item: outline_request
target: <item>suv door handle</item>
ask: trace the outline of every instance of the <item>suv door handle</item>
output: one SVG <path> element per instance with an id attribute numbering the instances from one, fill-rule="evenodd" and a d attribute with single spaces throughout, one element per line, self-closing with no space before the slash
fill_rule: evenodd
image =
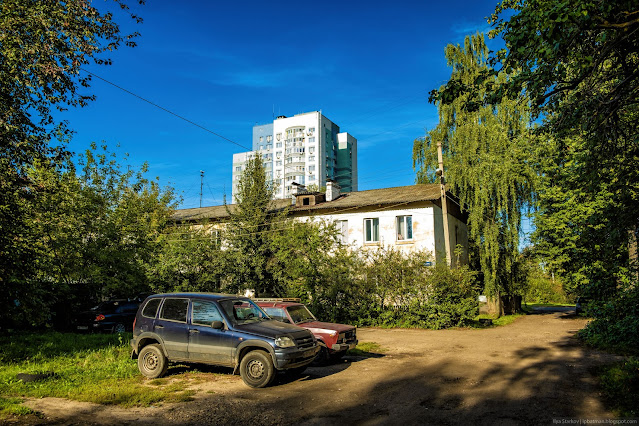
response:
<path id="1" fill-rule="evenodd" d="M 193 334 L 201 332 L 199 330 L 195 329 L 191 329 L 190 328 L 189 333 L 193 333 Z"/>
<path id="2" fill-rule="evenodd" d="M 161 325 L 156 325 L 155 328 L 163 329 L 165 327 Z"/>

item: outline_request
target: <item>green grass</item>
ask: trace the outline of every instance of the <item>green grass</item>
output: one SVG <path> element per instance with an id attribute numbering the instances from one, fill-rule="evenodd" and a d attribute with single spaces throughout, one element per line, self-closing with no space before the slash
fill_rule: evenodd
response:
<path id="1" fill-rule="evenodd" d="M 639 417 L 639 407 L 636 402 L 639 401 L 639 359 L 632 357 L 622 362 L 606 367 L 600 372 L 599 377 L 604 396 L 608 404 L 619 416 L 626 417 Z"/>
<path id="2" fill-rule="evenodd" d="M 346 354 L 356 356 L 364 356 L 366 357 L 378 355 L 386 351 L 381 345 L 375 342 L 360 342 L 355 348 L 348 351 Z"/>
<path id="3" fill-rule="evenodd" d="M 0 337 L 0 419 L 9 415 L 29 414 L 30 410 L 20 404 L 23 397 L 57 397 L 102 404 L 115 404 L 125 406 L 147 406 L 163 402 L 176 402 L 190 400 L 193 393 L 182 383 L 167 384 L 162 386 L 152 385 L 139 374 L 135 360 L 130 359 L 129 335 L 82 335 L 62 333 L 30 333 L 18 335 Z M 38 381 L 26 383 L 16 377 L 19 373 L 55 373 L 52 377 Z"/>
<path id="4" fill-rule="evenodd" d="M 575 305 L 574 303 L 570 304 L 571 303 L 526 303 L 523 305 L 525 308 L 546 307 L 574 307 Z"/>
<path id="5" fill-rule="evenodd" d="M 525 315 L 526 314 L 520 314 L 504 315 L 500 317 L 496 318 L 489 315 L 482 314 L 477 316 L 473 321 L 473 323 L 469 326 L 472 328 L 488 328 L 509 325 L 517 319 Z M 479 322 L 480 319 L 492 319 L 492 325 L 485 325 Z"/>

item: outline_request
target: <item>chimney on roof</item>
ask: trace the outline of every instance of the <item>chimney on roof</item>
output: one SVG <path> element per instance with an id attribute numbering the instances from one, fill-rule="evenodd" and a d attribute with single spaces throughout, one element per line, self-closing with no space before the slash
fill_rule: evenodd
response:
<path id="1" fill-rule="evenodd" d="M 297 196 L 296 198 L 297 193 L 304 192 L 306 189 L 305 185 L 297 183 L 298 182 L 292 182 L 291 185 L 296 188 L 296 190 L 291 192 L 291 204 L 295 206 L 296 202 Z"/>
<path id="2" fill-rule="evenodd" d="M 339 184 L 337 182 L 330 179 L 327 179 L 326 188 L 326 201 L 332 201 L 336 199 L 340 196 L 340 192 L 341 188 Z"/>

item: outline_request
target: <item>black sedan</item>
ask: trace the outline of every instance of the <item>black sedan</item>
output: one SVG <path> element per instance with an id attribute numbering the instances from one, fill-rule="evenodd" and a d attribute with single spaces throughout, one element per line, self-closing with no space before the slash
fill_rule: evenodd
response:
<path id="1" fill-rule="evenodd" d="M 73 328 L 77 331 L 95 331 L 116 333 L 120 333 L 132 330 L 133 323 L 139 305 L 139 301 L 117 300 L 110 300 L 101 303 L 87 311 L 80 313 L 75 319 Z"/>

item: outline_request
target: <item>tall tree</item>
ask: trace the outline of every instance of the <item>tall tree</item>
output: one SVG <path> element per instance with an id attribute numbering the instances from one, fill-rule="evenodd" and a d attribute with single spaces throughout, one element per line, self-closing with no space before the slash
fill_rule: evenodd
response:
<path id="1" fill-rule="evenodd" d="M 68 107 L 83 106 L 95 97 L 89 92 L 82 93 L 90 85 L 91 75 L 81 73 L 82 67 L 92 62 L 103 65 L 111 64 L 111 60 L 102 54 L 116 50 L 121 44 L 134 47 L 136 34 L 122 35 L 119 26 L 113 19 L 113 11 L 101 12 L 89 2 L 81 0 L 56 1 L 22 0 L 4 0 L 0 5 L 0 101 L 0 134 L 2 138 L 2 156 L 11 159 L 14 166 L 28 163 L 33 156 L 46 151 L 46 142 L 55 137 L 56 123 L 66 130 L 66 123 L 57 123 L 53 113 L 55 109 L 61 110 Z M 117 10 L 124 11 L 130 9 L 123 0 L 113 0 Z M 130 17 L 140 23 L 140 18 L 130 12 Z"/>
<path id="2" fill-rule="evenodd" d="M 147 166 L 143 166 L 137 171 L 129 168 L 125 171 L 121 162 L 104 147 L 98 148 L 95 144 L 75 161 L 83 166 L 78 170 L 72 158 L 63 163 L 38 161 L 29 172 L 30 192 L 35 195 L 28 205 L 29 218 L 25 222 L 24 238 L 28 239 L 32 255 L 32 275 L 5 287 L 5 292 L 11 295 L 15 309 L 1 312 L 17 318 L 28 318 L 28 322 L 36 323 L 46 317 L 51 304 L 61 300 L 70 303 L 75 292 L 92 299 L 103 297 L 132 297 L 143 291 L 148 291 L 147 267 L 156 257 L 160 248 L 158 240 L 175 203 L 172 189 L 159 187 L 157 181 L 146 178 Z"/>
<path id="3" fill-rule="evenodd" d="M 279 288 L 275 288 L 275 280 L 269 268 L 269 261 L 274 255 L 270 240 L 274 229 L 274 223 L 279 226 L 285 217 L 285 213 L 276 211 L 273 199 L 274 189 L 271 182 L 267 180 L 261 156 L 255 154 L 247 162 L 238 182 L 235 204 L 226 205 L 229 220 L 224 232 L 224 240 L 227 245 L 227 252 L 229 269 L 226 275 L 228 290 L 233 291 L 239 291 L 252 288 L 259 296 L 266 293 L 281 293 L 286 290 Z"/>
<path id="4" fill-rule="evenodd" d="M 498 6 L 492 20 L 495 27 L 493 34 L 504 37 L 506 48 L 495 55 L 494 62 L 520 71 L 512 80 L 495 91 L 496 95 L 524 92 L 533 102 L 533 112 L 545 118 L 542 130 L 553 135 L 556 140 L 581 141 L 568 147 L 557 144 L 558 168 L 565 162 L 573 162 L 574 149 L 578 148 L 578 168 L 580 187 L 594 199 L 603 178 L 607 180 L 607 191 L 613 193 L 616 201 L 614 210 L 615 222 L 622 228 L 618 232 L 631 235 L 630 246 L 635 241 L 639 224 L 639 104 L 636 99 L 639 92 L 639 5 L 633 0 L 604 1 L 600 0 L 579 2 L 536 0 L 506 0 Z"/>
<path id="5" fill-rule="evenodd" d="M 474 86 L 474 93 L 460 96 L 447 103 L 438 98 L 439 124 L 427 133 L 425 137 L 414 142 L 413 160 L 419 183 L 434 182 L 437 165 L 437 143 L 441 142 L 444 155 L 444 167 L 448 188 L 459 197 L 461 208 L 469 213 L 468 223 L 471 243 L 471 255 L 475 254 L 484 277 L 485 290 L 489 295 L 496 296 L 514 294 L 513 267 L 518 255 L 522 210 L 531 202 L 535 176 L 528 162 L 531 143 L 529 106 L 525 100 L 504 98 L 497 104 L 483 103 L 471 112 L 466 109 L 466 103 L 475 99 L 484 99 L 492 86 L 506 81 L 512 77 L 505 73 L 499 73 Z M 490 71 L 487 62 L 488 51 L 483 35 L 467 36 L 463 45 L 447 45 L 445 52 L 447 61 L 452 70 L 450 81 L 439 89 L 442 93 L 452 85 L 471 85 Z"/>
<path id="6" fill-rule="evenodd" d="M 112 12 L 99 12 L 90 2 L 79 0 L 57 1 L 22 0 L 3 0 L 0 4 L 0 286 L 7 290 L 0 299 L 0 310 L 6 312 L 18 310 L 18 292 L 29 292 L 27 283 L 35 284 L 38 262 L 35 242 L 42 236 L 34 235 L 30 223 L 40 194 L 29 179 L 28 173 L 37 162 L 48 163 L 50 159 L 60 164 L 64 161 L 63 142 L 70 132 L 66 123 L 57 123 L 54 114 L 56 109 L 85 105 L 93 97 L 89 91 L 90 76 L 81 74 L 81 67 L 90 63 L 109 64 L 111 60 L 103 54 L 113 51 L 123 44 L 133 46 L 136 34 L 122 35 Z M 123 0 L 114 0 L 114 7 L 127 14 L 128 7 Z M 59 150 L 48 144 L 55 139 L 62 143 Z M 132 18 L 139 22 L 141 18 L 129 13 Z M 30 293 L 39 293 L 34 286 Z"/>

